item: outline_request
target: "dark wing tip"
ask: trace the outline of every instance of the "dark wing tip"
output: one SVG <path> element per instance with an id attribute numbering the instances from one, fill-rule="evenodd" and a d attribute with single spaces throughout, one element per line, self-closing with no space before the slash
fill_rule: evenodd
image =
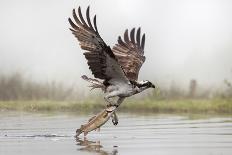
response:
<path id="1" fill-rule="evenodd" d="M 135 32 L 135 28 L 133 28 L 130 33 L 130 38 L 133 44 L 135 44 L 135 34 L 134 36 Z"/>
<path id="2" fill-rule="evenodd" d="M 124 33 L 124 40 L 127 44 L 128 43 L 130 42 L 128 34 L 128 29 L 126 29 Z"/>
<path id="3" fill-rule="evenodd" d="M 118 44 L 123 46 L 126 47 L 126 46 L 121 37 L 120 35 L 118 38 Z"/>
<path id="4" fill-rule="evenodd" d="M 90 19 L 90 14 L 89 16 L 90 12 L 89 14 L 90 10 L 89 12 L 90 8 L 90 6 L 88 6 L 86 12 L 86 16 L 89 27 L 93 30 L 94 30 Z"/>
<path id="5" fill-rule="evenodd" d="M 136 40 L 139 47 L 140 47 L 140 36 L 141 28 L 139 27 L 137 31 Z"/>
<path id="6" fill-rule="evenodd" d="M 90 6 L 88 6 L 86 12 L 86 16 L 88 14 L 89 15 Z"/>
<path id="7" fill-rule="evenodd" d="M 79 5 L 78 10 L 78 14 L 82 23 L 86 28 L 87 26 L 87 25 L 82 15 L 81 8 Z"/>
<path id="8" fill-rule="evenodd" d="M 75 31 L 74 29 L 70 28 L 69 28 L 70 32 L 71 30 L 73 34 Z"/>
<path id="9" fill-rule="evenodd" d="M 72 28 L 77 29 L 78 27 L 79 26 L 75 25 L 71 19 L 72 18 L 68 18 L 68 20 Z"/>
<path id="10" fill-rule="evenodd" d="M 79 5 L 78 9 L 78 13 L 80 16 L 81 12 L 81 7 Z"/>
<path id="11" fill-rule="evenodd" d="M 141 46 L 142 50 L 144 50 L 145 44 L 145 32 L 142 37 Z"/>
<path id="12" fill-rule="evenodd" d="M 94 27 L 97 34 L 98 34 L 98 31 L 96 21 L 96 14 L 94 17 Z"/>
<path id="13" fill-rule="evenodd" d="M 72 12 L 73 12 L 73 17 L 75 21 L 79 26 L 83 26 L 83 25 L 78 18 L 76 12 L 74 8 Z"/>

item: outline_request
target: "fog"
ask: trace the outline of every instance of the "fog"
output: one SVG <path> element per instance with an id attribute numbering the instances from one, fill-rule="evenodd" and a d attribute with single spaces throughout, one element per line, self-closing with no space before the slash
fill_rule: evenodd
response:
<path id="1" fill-rule="evenodd" d="M 116 0 L 81 0 L 77 1 L 65 0 L 42 0 L 38 1 L 26 0 L 17 1 L 13 0 L 0 0 L 0 71 L 5 74 L 16 72 L 21 72 L 32 79 L 48 81 L 54 80 L 69 83 L 78 83 L 81 81 L 80 76 L 84 74 L 91 75 L 81 50 L 76 40 L 68 28 L 70 27 L 67 19 L 72 15 L 72 9 L 80 5 L 84 12 L 89 4 L 91 15 L 97 14 L 97 23 L 100 34 L 106 43 L 112 47 L 116 42 L 118 35 L 122 35 L 125 29 L 141 26 L 142 32 L 146 33 L 146 37 L 145 54 L 147 59 L 141 69 L 139 79 L 148 79 L 159 86 L 170 85 L 173 81 L 185 87 L 191 79 L 196 79 L 198 83 L 204 86 L 218 86 L 222 84 L 224 79 L 232 78 L 232 1 L 228 0 Z"/>

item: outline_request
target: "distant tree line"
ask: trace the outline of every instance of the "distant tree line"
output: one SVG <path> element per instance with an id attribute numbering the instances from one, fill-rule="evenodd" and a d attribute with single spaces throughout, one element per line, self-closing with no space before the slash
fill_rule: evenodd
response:
<path id="1" fill-rule="evenodd" d="M 56 100 L 60 101 L 67 100 L 75 100 L 80 99 L 83 95 L 80 94 L 81 90 L 77 90 L 74 86 L 65 86 L 61 83 L 55 82 L 36 82 L 24 77 L 21 73 L 16 73 L 8 75 L 0 75 L 0 101 L 15 100 Z M 214 92 L 210 89 L 202 90 L 199 88 L 197 80 L 193 79 L 189 83 L 189 88 L 187 91 L 180 88 L 177 84 L 173 84 L 167 89 L 157 88 L 151 93 L 147 94 L 150 98 L 158 100 L 167 99 L 185 99 L 183 98 L 192 99 L 206 99 L 214 97 L 228 98 L 232 98 L 232 83 L 228 80 L 223 81 L 227 89 Z"/>
<path id="2" fill-rule="evenodd" d="M 160 100 L 165 99 L 204 99 L 217 98 L 232 99 L 232 84 L 229 80 L 225 80 L 224 83 L 225 84 L 223 89 L 203 89 L 199 87 L 197 80 L 193 79 L 189 81 L 189 88 L 187 91 L 177 86 L 179 85 L 175 84 L 171 84 L 168 90 L 166 87 L 165 89 L 159 88 L 156 89 L 150 94 L 149 95 L 151 98 Z"/>
<path id="3" fill-rule="evenodd" d="M 65 87 L 60 83 L 54 82 L 41 83 L 29 80 L 22 76 L 22 74 L 18 73 L 13 73 L 15 74 L 7 75 L 0 75 L 0 100 L 37 100 L 41 99 L 48 100 L 65 100 L 69 98 L 73 95 L 74 91 L 74 89 Z"/>

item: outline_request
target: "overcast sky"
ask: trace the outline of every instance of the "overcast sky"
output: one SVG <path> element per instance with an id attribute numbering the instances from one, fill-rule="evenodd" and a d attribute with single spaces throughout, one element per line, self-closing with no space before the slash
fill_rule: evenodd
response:
<path id="1" fill-rule="evenodd" d="M 185 85 L 193 78 L 203 85 L 216 85 L 221 84 L 224 78 L 232 78 L 232 0 L 74 0 L 42 0 L 38 1 L 28 0 L 0 0 L 0 69 L 1 73 L 7 73 L 19 71 L 32 78 L 40 80 L 52 80 L 72 82 L 79 82 L 82 74 L 92 75 L 89 71 L 84 57 L 76 40 L 69 30 L 68 17 L 72 15 L 72 9 L 81 5 L 83 12 L 89 4 L 91 15 L 97 14 L 98 29 L 102 37 L 111 47 L 116 43 L 118 35 L 123 34 L 125 28 L 142 27 L 142 32 L 146 32 L 146 39 L 145 54 L 147 58 L 141 70 L 139 79 L 148 79 L 159 85 L 168 84 L 172 81 Z"/>

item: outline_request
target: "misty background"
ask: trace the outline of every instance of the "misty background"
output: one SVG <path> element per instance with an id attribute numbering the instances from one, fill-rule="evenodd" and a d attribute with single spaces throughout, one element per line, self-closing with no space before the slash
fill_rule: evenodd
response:
<path id="1" fill-rule="evenodd" d="M 222 86 L 224 79 L 232 79 L 232 1 L 228 0 L 116 0 L 42 0 L 38 1 L 26 0 L 17 1 L 15 0 L 0 0 L 0 70 L 1 74 L 10 74 L 15 72 L 19 72 L 31 79 L 38 81 L 58 81 L 70 85 L 74 85 L 82 89 L 86 83 L 81 80 L 80 76 L 84 74 L 91 75 L 81 50 L 76 39 L 71 33 L 69 29 L 68 17 L 72 17 L 72 9 L 81 6 L 83 13 L 90 4 L 90 13 L 92 17 L 97 13 L 97 22 L 99 33 L 106 43 L 112 47 L 117 41 L 117 37 L 123 34 L 126 28 L 141 27 L 146 36 L 145 55 L 147 59 L 140 71 L 139 80 L 149 80 L 159 87 L 168 87 L 174 83 L 183 88 L 188 88 L 190 79 L 195 79 L 201 87 L 217 88 Z"/>

